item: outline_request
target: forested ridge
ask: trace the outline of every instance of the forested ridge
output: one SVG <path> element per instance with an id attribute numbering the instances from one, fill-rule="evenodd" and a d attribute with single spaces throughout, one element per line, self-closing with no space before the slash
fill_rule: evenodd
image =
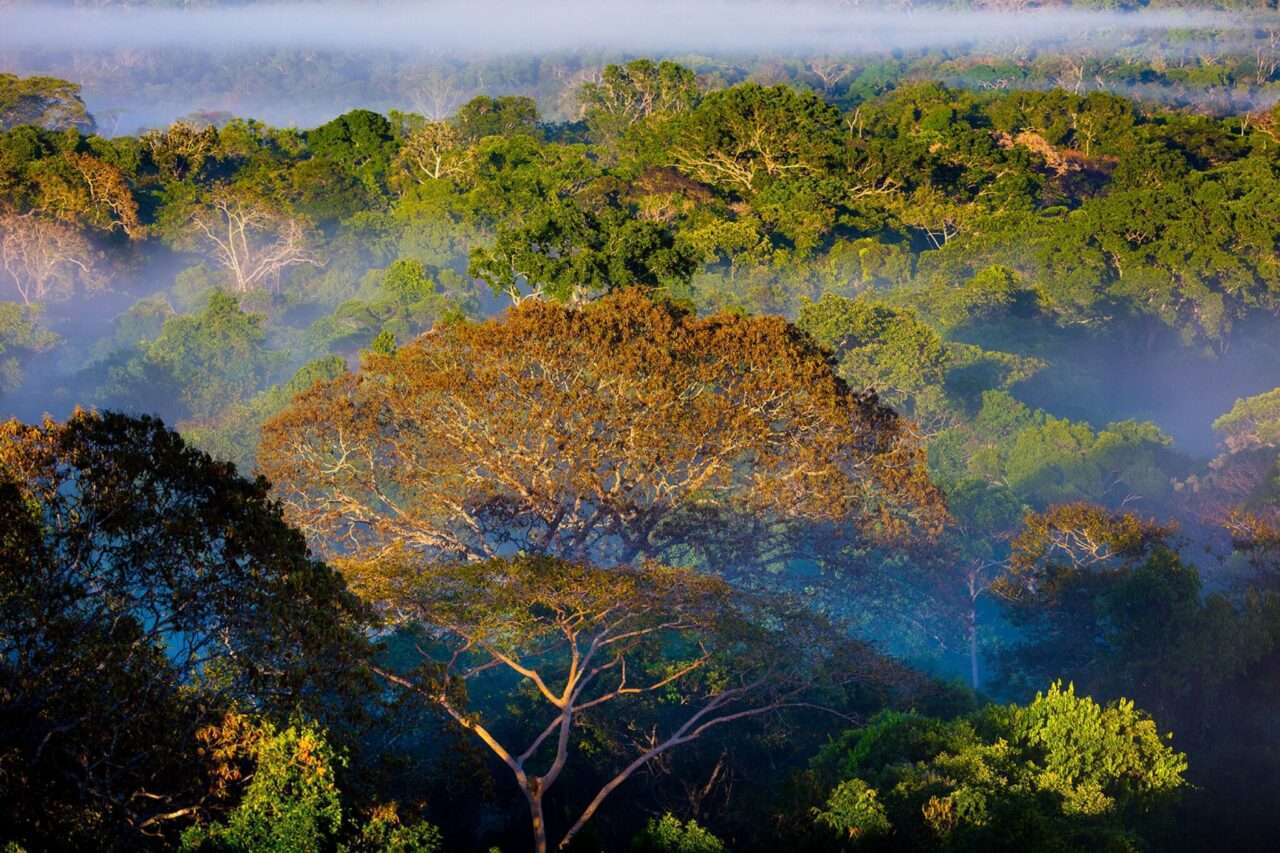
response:
<path id="1" fill-rule="evenodd" d="M 1280 106 L 1262 98 L 1280 68 L 1256 53 L 1248 105 L 1131 98 L 1079 80 L 980 87 L 936 71 L 937 57 L 862 66 L 833 59 L 728 78 L 663 58 L 609 64 L 575 82 L 565 111 L 520 95 L 477 95 L 444 114 L 356 109 L 308 130 L 204 113 L 135 135 L 106 135 L 72 82 L 0 74 L 0 410 L 0 582 L 0 841 L 11 850 L 114 849 L 269 850 L 1157 850 L 1270 849 L 1280 780 L 1280 343 Z"/>

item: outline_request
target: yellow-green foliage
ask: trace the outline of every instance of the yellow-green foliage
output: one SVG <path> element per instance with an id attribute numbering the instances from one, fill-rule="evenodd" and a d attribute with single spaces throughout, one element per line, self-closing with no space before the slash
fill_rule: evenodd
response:
<path id="1" fill-rule="evenodd" d="M 954 850 L 1094 850 L 1134 844 L 1136 821 L 1185 785 L 1186 757 L 1171 747 L 1152 719 L 1124 699 L 1102 706 L 1057 682 L 1027 705 L 996 706 L 955 722 L 943 722 L 913 715 L 881 714 L 865 729 L 847 733 L 825 749 L 814 762 L 819 774 L 848 776 L 833 789 L 824 807 L 814 810 L 817 822 L 854 840 L 894 833 L 903 849 Z"/>
<path id="2" fill-rule="evenodd" d="M 1280 443 L 1280 387 L 1267 392 L 1237 400 L 1229 412 L 1213 421 L 1213 429 L 1221 434 L 1228 449 L 1233 452 L 1266 445 Z"/>
<path id="3" fill-rule="evenodd" d="M 1187 765 L 1186 756 L 1173 750 L 1152 719 L 1136 708 L 1131 700 L 1121 699 L 1104 707 L 1087 697 L 1076 697 L 1073 685 L 1054 684 L 1026 707 L 1007 707 L 1009 739 L 1016 747 L 1033 756 L 1028 764 L 1035 767 L 1034 788 L 1061 795 L 1063 813 L 1099 814 L 1113 812 L 1126 801 L 1142 799 L 1172 791 L 1183 785 Z"/>
<path id="4" fill-rule="evenodd" d="M 658 818 L 651 819 L 644 830 L 633 841 L 631 847 L 632 853 L 725 853 L 726 849 L 724 845 L 718 838 L 701 826 L 693 819 L 683 822 L 669 812 Z"/>
<path id="5" fill-rule="evenodd" d="M 313 722 L 296 722 L 281 730 L 269 722 L 251 723 L 236 715 L 227 718 L 239 725 L 224 726 L 204 738 L 215 758 L 228 752 L 223 732 L 237 733 L 231 751 L 247 750 L 256 762 L 240 803 L 223 822 L 193 827 L 181 836 L 182 851 L 243 851 L 255 853 L 301 853 L 335 849 L 341 853 L 439 853 L 443 845 L 438 829 L 426 823 L 403 825 L 393 804 L 376 808 L 368 821 L 358 828 L 344 824 L 342 797 L 335 775 L 346 762 L 344 756 L 328 743 L 323 730 Z"/>
<path id="6" fill-rule="evenodd" d="M 327 742 L 321 730 L 312 723 L 296 723 L 280 731 L 268 722 L 263 722 L 252 748 L 256 758 L 256 767 L 239 805 L 224 822 L 191 829 L 182 836 L 182 849 L 196 851 L 230 850 L 261 851 L 300 851 L 319 850 L 341 827 L 342 809 L 334 772 L 344 761 Z"/>

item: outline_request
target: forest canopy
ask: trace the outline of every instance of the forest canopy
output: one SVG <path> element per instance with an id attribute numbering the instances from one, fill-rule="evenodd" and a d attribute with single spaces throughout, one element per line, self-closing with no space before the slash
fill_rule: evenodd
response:
<path id="1" fill-rule="evenodd" d="M 86 81 L 0 74 L 0 616 L 0 845 L 9 850 L 547 851 L 1270 850 L 1280 775 L 1280 376 L 1280 30 L 1260 7 L 1243 37 L 1217 11 L 1179 35 L 1072 36 L 1015 50 L 920 45 L 876 54 L 695 54 L 436 57 L 411 97 L 379 102 L 376 81 L 334 49 L 280 48 L 276 93 L 339 88 L 354 103 L 303 126 L 277 126 L 237 110 L 197 110 L 134 130 L 97 106 L 101 85 L 122 78 L 159 101 L 163 68 L 234 79 L 251 105 L 256 67 L 167 55 L 147 68 L 84 62 Z M 1052 4 L 974 4 L 1009 20 Z"/>

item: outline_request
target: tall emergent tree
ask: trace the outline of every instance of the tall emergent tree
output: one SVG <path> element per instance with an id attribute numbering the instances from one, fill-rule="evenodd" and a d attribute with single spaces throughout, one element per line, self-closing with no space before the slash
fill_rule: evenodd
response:
<path id="1" fill-rule="evenodd" d="M 870 394 L 855 393 L 835 375 L 825 353 L 783 318 L 720 315 L 704 318 L 631 290 L 576 308 L 531 299 L 499 319 L 441 327 L 388 355 L 369 354 L 362 371 L 316 386 L 266 426 L 258 461 L 279 492 L 289 517 L 322 548 L 367 556 L 404 544 L 430 559 L 483 559 L 518 551 L 612 564 L 672 555 L 700 556 L 725 574 L 866 537 L 888 538 L 938 526 L 944 515 L 912 428 Z"/>
<path id="2" fill-rule="evenodd" d="M 0 812 L 6 816 L 6 837 L 37 849 L 135 849 L 144 836 L 165 836 L 174 822 L 196 815 L 205 796 L 197 766 L 195 733 L 236 703 L 274 713 L 325 708 L 364 650 L 362 635 L 353 628 L 363 610 L 336 573 L 310 556 L 302 536 L 285 523 L 264 482 L 243 480 L 227 463 L 214 462 L 155 420 L 78 412 L 67 421 L 31 426 L 12 421 L 0 425 Z"/>

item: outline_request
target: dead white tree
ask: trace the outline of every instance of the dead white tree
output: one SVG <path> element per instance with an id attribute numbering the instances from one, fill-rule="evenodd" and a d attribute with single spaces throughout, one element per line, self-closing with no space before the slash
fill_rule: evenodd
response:
<path id="1" fill-rule="evenodd" d="M 1076 95 L 1080 95 L 1084 87 L 1084 80 L 1087 68 L 1088 57 L 1083 56 L 1077 57 L 1065 54 L 1061 59 L 1063 69 L 1057 76 L 1055 82 L 1058 87 L 1071 92 Z"/>
<path id="2" fill-rule="evenodd" d="M 412 103 L 416 111 L 432 121 L 442 121 L 451 116 L 464 101 L 466 94 L 455 77 L 436 67 L 433 67 L 422 76 L 420 84 L 415 87 L 411 94 Z"/>
<path id="3" fill-rule="evenodd" d="M 1280 28 L 1268 30 L 1266 44 L 1257 46 L 1255 50 L 1255 85 L 1262 86 L 1267 84 L 1275 74 L 1280 65 Z"/>
<path id="4" fill-rule="evenodd" d="M 473 156 L 456 127 L 444 121 L 430 121 L 413 130 L 406 138 L 397 157 L 397 164 L 403 173 L 419 182 L 427 178 L 434 179 L 463 176 L 467 171 Z"/>
<path id="5" fill-rule="evenodd" d="M 94 259 L 92 247 L 76 228 L 66 223 L 36 216 L 33 211 L 26 214 L 0 213 L 0 264 L 25 305 L 71 296 L 78 282 L 88 289 L 100 287 L 102 282 L 94 273 Z"/>
<path id="6" fill-rule="evenodd" d="M 300 265 L 322 266 L 322 262 L 310 251 L 305 225 L 301 219 L 281 212 L 264 202 L 224 188 L 216 190 L 209 203 L 195 212 L 191 219 L 191 227 L 196 236 L 207 245 L 217 263 L 231 273 L 236 293 L 243 294 L 261 288 L 277 289 L 282 271 Z"/>
<path id="7" fill-rule="evenodd" d="M 851 64 L 830 58 L 818 58 L 808 62 L 808 68 L 822 83 L 824 93 L 830 94 L 836 85 L 852 72 L 853 68 Z"/>

